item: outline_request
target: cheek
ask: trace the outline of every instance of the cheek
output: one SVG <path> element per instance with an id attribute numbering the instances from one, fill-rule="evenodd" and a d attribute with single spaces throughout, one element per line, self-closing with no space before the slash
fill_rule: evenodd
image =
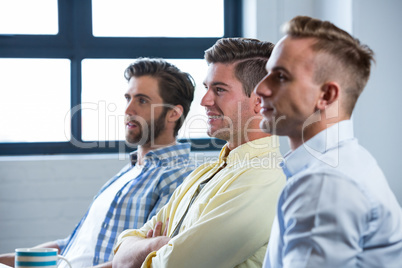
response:
<path id="1" fill-rule="evenodd" d="M 305 120 L 312 115 L 315 111 L 316 103 L 316 99 L 312 96 L 304 95 L 300 95 L 298 96 L 292 96 L 292 98 L 290 102 L 289 103 L 289 109 L 294 117 L 299 120 Z"/>
<path id="2" fill-rule="evenodd" d="M 285 94 L 285 92 L 281 92 L 281 94 L 277 94 L 275 97 L 274 101 L 274 105 L 276 116 L 280 116 L 284 115 L 287 117 L 291 117 L 291 118 L 300 116 L 303 112 L 303 103 L 304 101 L 294 94 Z"/>
<path id="3" fill-rule="evenodd" d="M 225 114 L 223 115 L 227 115 L 232 109 L 231 107 L 236 107 L 233 101 L 234 100 L 228 99 L 223 99 L 218 98 L 214 99 L 214 108 L 215 108 L 219 111 L 223 113 Z"/>
<path id="4" fill-rule="evenodd" d="M 301 94 L 300 98 L 302 101 L 303 106 L 304 104 L 304 110 L 310 115 L 316 111 L 317 105 L 320 98 L 320 96 L 321 92 L 319 87 L 311 85 L 312 86 L 306 87 L 307 89 Z"/>
<path id="5" fill-rule="evenodd" d="M 232 111 L 232 113 L 236 112 L 236 118 L 242 118 L 242 122 L 251 121 L 252 121 L 261 117 L 260 112 L 256 114 L 255 109 L 255 104 L 251 97 L 250 99 L 245 100 L 241 102 L 238 102 L 229 107 Z"/>

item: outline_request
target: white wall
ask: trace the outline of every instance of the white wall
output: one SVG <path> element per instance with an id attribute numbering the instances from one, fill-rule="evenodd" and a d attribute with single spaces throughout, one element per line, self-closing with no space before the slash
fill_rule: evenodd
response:
<path id="1" fill-rule="evenodd" d="M 402 72 L 401 64 L 402 60 L 401 46 L 402 42 L 402 32 L 400 28 L 402 24 L 402 0 L 359 0 L 353 2 L 353 30 L 356 35 L 363 43 L 367 43 L 376 53 L 376 62 L 369 82 L 358 103 L 354 117 L 356 135 L 360 142 L 376 157 L 401 205 L 402 203 L 402 177 L 399 167 L 401 163 L 400 152 L 402 152 L 402 143 L 399 139 L 402 132 L 402 112 L 400 102 L 402 98 L 401 76 Z"/>
<path id="2" fill-rule="evenodd" d="M 31 247 L 45 242 L 63 238 L 69 235 L 87 210 L 92 200 L 103 184 L 113 176 L 128 163 L 127 155 L 117 154 L 106 154 L 94 155 L 85 155 L 32 156 L 8 157 L 0 157 L 0 253 L 10 252 L 19 247 Z M 203 152 L 192 152 L 190 158 L 196 165 L 217 159 L 218 151 Z"/>
<path id="3" fill-rule="evenodd" d="M 376 157 L 399 201 L 402 205 L 402 184 L 398 170 L 400 162 L 397 153 L 402 151 L 402 145 L 397 136 L 402 132 L 401 119 L 402 114 L 397 102 L 402 99 L 402 91 L 399 87 L 400 64 L 402 59 L 399 47 L 402 42 L 402 32 L 399 28 L 402 22 L 398 12 L 402 11 L 402 1 L 396 0 L 245 0 L 247 7 L 245 20 L 246 24 L 245 28 L 246 36 L 270 41 L 275 43 L 280 39 L 281 35 L 278 29 L 286 21 L 297 15 L 307 15 L 325 19 L 329 16 L 338 26 L 347 28 L 376 52 L 377 64 L 373 69 L 373 73 L 368 85 L 358 104 L 354 115 L 355 131 L 361 143 Z M 127 163 L 127 160 L 119 160 L 118 155 L 88 155 L 84 156 L 0 157 L 0 252 L 12 251 L 18 247 L 32 246 L 45 241 L 61 238 L 68 235 L 85 212 L 93 197 L 104 183 Z M 288 148 L 286 139 L 282 139 L 282 151 L 286 152 Z M 340 2 L 347 6 L 340 8 Z"/>
<path id="4" fill-rule="evenodd" d="M 69 235 L 86 211 L 93 197 L 104 183 L 121 169 L 127 161 L 119 161 L 117 155 L 89 155 L 87 156 L 54 156 L 0 157 L 0 253 L 13 251 L 18 247 L 30 247 L 45 242 L 63 238 Z"/>

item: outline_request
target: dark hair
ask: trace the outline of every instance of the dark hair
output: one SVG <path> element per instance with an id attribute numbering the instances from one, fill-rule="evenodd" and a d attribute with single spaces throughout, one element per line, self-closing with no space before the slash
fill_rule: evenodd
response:
<path id="1" fill-rule="evenodd" d="M 221 38 L 212 47 L 205 51 L 205 55 L 204 56 L 208 64 L 215 63 L 236 63 L 235 70 L 235 77 L 242 83 L 245 94 L 249 97 L 256 86 L 266 74 L 265 66 L 270 56 L 274 46 L 272 43 L 260 41 L 256 39 L 244 38 Z"/>
<path id="2" fill-rule="evenodd" d="M 300 38 L 314 38 L 317 40 L 312 47 L 313 51 L 318 51 L 323 52 L 331 56 L 334 61 L 329 64 L 323 64 L 315 68 L 315 78 L 316 82 L 322 82 L 334 73 L 338 74 L 344 83 L 345 92 L 344 107 L 347 112 L 351 114 L 354 108 L 356 101 L 363 90 L 370 76 L 371 62 L 374 61 L 374 53 L 367 45 L 361 44 L 359 40 L 353 37 L 345 31 L 337 27 L 330 22 L 320 20 L 305 16 L 297 16 L 287 23 L 284 28 L 284 32 L 291 37 Z"/>
<path id="3" fill-rule="evenodd" d="M 159 89 L 159 93 L 165 104 L 173 105 L 181 105 L 183 108 L 183 113 L 181 117 L 177 122 L 174 131 L 174 136 L 177 136 L 178 132 L 182 125 L 190 109 L 191 103 L 194 97 L 195 84 L 191 75 L 182 71 L 172 64 L 162 59 L 154 58 L 155 59 L 147 58 L 140 58 L 127 67 L 124 74 L 126 79 L 129 81 L 131 77 L 138 77 L 148 75 L 158 80 Z"/>

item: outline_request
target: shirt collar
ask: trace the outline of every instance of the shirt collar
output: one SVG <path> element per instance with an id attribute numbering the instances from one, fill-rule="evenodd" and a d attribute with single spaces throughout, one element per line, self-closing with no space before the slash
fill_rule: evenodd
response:
<path id="1" fill-rule="evenodd" d="M 165 165 L 174 161 L 176 163 L 183 161 L 188 161 L 191 147 L 191 143 L 176 143 L 176 144 L 156 149 L 149 152 L 145 155 L 144 160 L 144 164 L 145 166 L 149 165 L 153 163 L 161 163 L 165 164 Z M 133 151 L 135 152 L 130 153 L 131 165 L 132 166 L 136 165 L 137 159 L 137 151 Z"/>
<path id="2" fill-rule="evenodd" d="M 335 166 L 335 163 L 330 163 L 331 159 L 327 159 L 323 160 L 323 155 L 328 151 L 339 147 L 340 142 L 354 138 L 353 128 L 353 124 L 351 120 L 345 120 L 337 123 L 315 135 L 315 136 L 300 146 L 296 150 L 288 152 L 285 156 L 284 160 L 281 164 L 283 171 L 288 178 L 299 172 L 314 161 L 319 160 L 328 165 Z"/>
<path id="3" fill-rule="evenodd" d="M 219 163 L 225 162 L 229 165 L 233 165 L 238 163 L 244 161 L 244 159 L 250 159 L 262 154 L 267 153 L 267 151 L 273 150 L 279 148 L 279 138 L 276 136 L 271 136 L 269 137 L 262 138 L 245 143 L 239 146 L 232 150 L 229 149 L 227 144 L 223 147 L 220 153 L 219 158 Z"/>

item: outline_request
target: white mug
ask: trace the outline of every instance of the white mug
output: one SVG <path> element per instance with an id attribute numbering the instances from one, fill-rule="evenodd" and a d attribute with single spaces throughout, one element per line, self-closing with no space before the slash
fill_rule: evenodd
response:
<path id="1" fill-rule="evenodd" d="M 58 259 L 62 259 L 62 260 L 66 261 L 70 268 L 72 267 L 68 260 L 62 256 L 58 254 L 58 250 L 53 248 L 20 248 L 15 250 L 15 268 L 56 268 Z"/>

